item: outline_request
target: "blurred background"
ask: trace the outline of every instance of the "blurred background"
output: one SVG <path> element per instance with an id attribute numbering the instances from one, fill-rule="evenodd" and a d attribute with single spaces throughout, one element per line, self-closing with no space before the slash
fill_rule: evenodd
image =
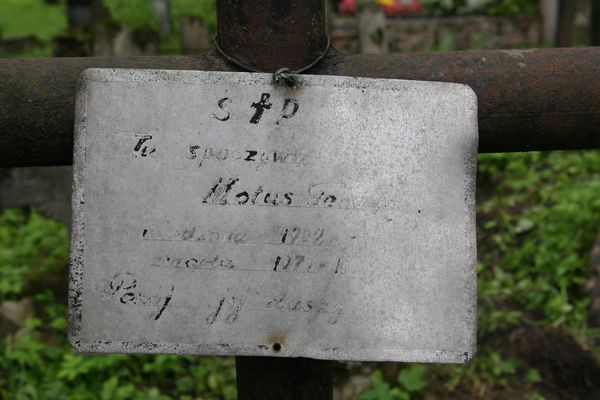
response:
<path id="1" fill-rule="evenodd" d="M 479 351 L 474 360 L 464 366 L 387 363 L 335 363 L 335 399 L 387 400 L 410 399 L 600 399 L 600 280 L 600 241 L 597 237 L 600 219 L 600 154 L 599 150 L 479 155 L 477 190 L 479 306 Z M 66 341 L 66 313 L 71 180 L 71 167 L 0 169 L 0 399 L 204 399 L 236 399 L 235 371 L 233 358 L 123 355 L 91 356 L 72 353 Z M 330 36 L 334 47 L 344 53 L 442 51 L 600 45 L 600 0 L 515 0 L 328 0 Z M 209 50 L 216 26 L 215 0 L 0 0 L 0 57 L 112 56 L 193 54 Z"/>

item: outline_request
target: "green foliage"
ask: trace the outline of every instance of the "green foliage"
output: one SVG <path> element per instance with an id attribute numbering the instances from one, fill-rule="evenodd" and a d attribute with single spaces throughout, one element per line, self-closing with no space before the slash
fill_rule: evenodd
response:
<path id="1" fill-rule="evenodd" d="M 111 16 L 117 21 L 126 25 L 132 29 L 136 29 L 144 27 L 148 27 L 157 28 L 157 20 L 152 3 L 152 1 L 144 0 L 104 0 L 104 3 L 110 12 Z"/>
<path id="2" fill-rule="evenodd" d="M 487 13 L 491 15 L 531 15 L 535 14 L 539 12 L 539 0 L 501 0 L 499 1 L 492 1 L 487 9 Z"/>
<path id="3" fill-rule="evenodd" d="M 11 209 L 0 214 L 0 301 L 9 298 L 13 298 L 20 294 L 28 284 L 39 282 L 51 275 L 55 275 L 64 271 L 67 264 L 68 250 L 68 236 L 66 228 L 58 223 L 47 220 L 34 211 L 29 214 L 25 214 L 18 210 Z"/>
<path id="4" fill-rule="evenodd" d="M 42 322 L 29 325 L 27 333 L 0 340 L 0 371 L 12 371 L 8 374 L 0 374 L 0 398 L 8 400 L 25 399 L 79 399 L 84 400 L 107 399 L 132 400 L 184 398 L 187 394 L 191 398 L 232 400 L 236 398 L 235 375 L 232 359 L 224 359 L 203 357 L 169 356 L 110 355 L 92 356 L 72 353 L 66 342 L 64 335 L 64 326 L 54 330 Z M 52 338 L 49 344 L 47 338 Z"/>
<path id="5" fill-rule="evenodd" d="M 499 313 L 509 303 L 519 303 L 521 310 L 538 316 L 539 322 L 555 325 L 563 325 L 571 329 L 582 330 L 586 324 L 589 301 L 582 291 L 588 276 L 587 260 L 598 226 L 600 210 L 600 155 L 597 151 L 577 152 L 530 153 L 513 155 L 487 155 L 480 158 L 480 181 L 494 183 L 493 196 L 479 205 L 479 237 L 487 240 L 480 240 L 480 329 L 483 334 L 494 330 L 498 321 L 502 319 Z M 508 321 L 517 322 L 515 309 L 504 315 Z M 493 321 L 486 317 L 495 312 Z"/>
<path id="6" fill-rule="evenodd" d="M 530 15 L 539 12 L 539 0 L 481 0 L 477 6 L 469 7 L 466 0 L 422 0 L 422 3 L 427 12 L 437 15 L 442 15 L 462 13 L 479 12 L 491 15 Z"/>
<path id="7" fill-rule="evenodd" d="M 0 0 L 0 28 L 1 36 L 6 37 L 17 37 L 30 35 L 34 35 L 44 41 L 48 41 L 67 26 L 65 7 L 63 1 L 53 5 L 45 4 L 43 0 Z"/>
<path id="8" fill-rule="evenodd" d="M 65 4 L 64 0 L 60 0 L 53 4 L 49 4 L 42 0 L 0 0 L 0 37 L 11 38 L 33 36 L 42 41 L 44 46 L 27 49 L 17 54 L 10 53 L 0 55 L 1 56 L 12 58 L 17 57 L 23 58 L 40 57 L 47 57 L 52 55 L 51 40 L 54 37 L 67 27 L 67 22 Z"/>
<path id="9" fill-rule="evenodd" d="M 425 378 L 427 371 L 427 367 L 424 365 L 414 365 L 406 368 L 404 368 L 400 371 L 398 377 L 398 381 L 404 389 L 409 392 L 417 392 L 423 389 L 427 386 L 427 382 Z"/>
<path id="10" fill-rule="evenodd" d="M 489 193 L 478 203 L 479 279 L 479 342 L 485 344 L 486 337 L 495 335 L 523 323 L 562 326 L 577 333 L 586 329 L 589 300 L 583 289 L 588 277 L 588 261 L 600 218 L 600 152 L 596 151 L 480 155 L 479 162 L 479 192 Z M 493 348 L 485 346 L 468 366 L 447 368 L 442 375 L 454 387 L 470 387 L 479 393 L 487 393 L 510 384 L 511 380 L 519 379 L 515 374 L 520 360 L 505 359 Z M 537 370 L 527 370 L 525 374 L 525 382 L 531 385 L 542 383 L 542 378 Z M 531 398 L 541 398 L 538 394 L 532 393 Z"/>
<path id="11" fill-rule="evenodd" d="M 153 7 L 152 2 L 147 0 L 104 0 L 107 7 L 115 20 L 124 24 L 133 29 L 144 27 L 148 27 L 157 28 L 157 19 Z M 174 26 L 177 27 L 179 18 L 185 16 L 192 16 L 201 17 L 212 32 L 216 29 L 216 0 L 171 0 L 171 14 L 174 21 Z"/>
<path id="12" fill-rule="evenodd" d="M 426 388 L 428 384 L 427 379 L 428 367 L 425 365 L 413 365 L 402 368 L 397 377 L 397 385 L 392 386 L 388 383 L 383 381 L 382 375 L 381 371 L 377 370 L 374 375 L 374 379 L 373 386 L 361 396 L 361 400 L 410 400 L 414 394 L 415 396 L 421 391 Z"/>
<path id="13" fill-rule="evenodd" d="M 124 355 L 91 356 L 73 353 L 66 340 L 67 310 L 65 305 L 57 301 L 52 291 L 44 290 L 33 295 L 36 313 L 21 330 L 0 340 L 0 371 L 10 373 L 0 373 L 0 398 L 8 400 L 34 399 L 125 400 L 144 400 L 149 399 L 164 400 L 174 398 L 199 398 L 209 400 L 232 400 L 236 398 L 234 359 L 162 355 L 154 356 Z M 50 276 L 65 276 L 68 259 L 68 240 L 66 228 L 58 223 L 45 219 L 36 212 L 26 213 L 11 208 L 0 214 L 0 300 L 23 297 L 28 286 L 33 283 L 41 284 Z"/>
<path id="14" fill-rule="evenodd" d="M 171 0 L 171 15 L 173 31 L 167 34 L 162 34 L 161 38 L 160 49 L 163 54 L 177 54 L 180 50 L 180 40 L 179 33 L 180 19 L 183 17 L 198 17 L 202 18 L 210 32 L 216 32 L 216 0 Z M 104 0 L 113 18 L 117 21 L 124 24 L 131 29 L 147 27 L 154 29 L 158 29 L 158 20 L 151 1 L 143 0 Z"/>
<path id="15" fill-rule="evenodd" d="M 437 15 L 442 14 L 442 15 L 455 13 L 462 7 L 466 5 L 466 0 L 422 0 L 421 2 L 425 9 L 430 13 Z"/>
<path id="16" fill-rule="evenodd" d="M 410 393 L 398 387 L 391 387 L 388 383 L 383 381 L 382 375 L 380 371 L 376 371 L 374 378 L 373 386 L 368 390 L 361 395 L 360 400 L 410 400 Z"/>
<path id="17" fill-rule="evenodd" d="M 42 0 L 0 0 L 0 36 L 7 37 L 19 37 L 31 35 L 35 36 L 48 44 L 41 48 L 33 48 L 17 54 L 9 54 L 8 57 L 44 57 L 53 55 L 50 40 L 67 28 L 67 22 L 65 4 L 65 0 L 58 0 L 56 4 L 50 4 Z M 179 38 L 178 33 L 180 17 L 189 16 L 201 17 L 205 22 L 210 32 L 214 32 L 216 28 L 216 0 L 171 0 L 171 14 L 175 31 L 161 38 L 161 50 L 168 53 L 177 53 L 179 49 Z M 147 28 L 158 29 L 158 21 L 151 0 L 104 0 L 105 4 L 114 20 L 127 26 L 131 29 Z"/>
<path id="18" fill-rule="evenodd" d="M 488 398 L 490 393 L 499 392 L 510 387 L 511 383 L 519 379 L 518 373 L 519 360 L 502 357 L 500 353 L 494 350 L 488 349 L 484 349 L 486 350 L 474 358 L 469 364 L 462 366 L 457 366 L 431 367 L 434 371 L 433 375 L 437 375 L 437 379 L 445 383 L 445 390 L 451 392 L 460 387 L 473 393 L 477 394 L 479 398 Z"/>
<path id="19" fill-rule="evenodd" d="M 525 377 L 525 381 L 529 383 L 534 384 L 542 382 L 542 378 L 539 371 L 536 369 L 529 369 Z"/>
<path id="20" fill-rule="evenodd" d="M 172 15 L 176 22 L 181 16 L 195 16 L 200 17 L 204 20 L 208 27 L 210 32 L 214 32 L 216 29 L 216 0 L 172 0 Z"/>

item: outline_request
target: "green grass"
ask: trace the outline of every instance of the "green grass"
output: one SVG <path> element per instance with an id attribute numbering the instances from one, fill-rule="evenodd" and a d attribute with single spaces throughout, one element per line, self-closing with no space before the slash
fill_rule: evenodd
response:
<path id="1" fill-rule="evenodd" d="M 0 214 L 0 302 L 4 300 L 18 298 L 28 291 L 33 284 L 42 282 L 53 276 L 65 275 L 68 255 L 68 236 L 66 228 L 59 223 L 47 220 L 34 211 L 27 216 L 18 210 L 8 210 Z"/>
<path id="2" fill-rule="evenodd" d="M 0 29 L 3 38 L 20 37 L 30 35 L 34 35 L 47 43 L 55 36 L 68 26 L 64 4 L 50 5 L 43 2 L 43 0 L 0 0 Z"/>
<path id="3" fill-rule="evenodd" d="M 151 3 L 146 0 L 105 0 L 106 5 L 115 19 L 133 29 L 146 26 L 157 27 L 157 21 Z M 216 30 L 216 9 L 214 0 L 171 0 L 171 13 L 175 27 L 177 30 L 179 18 L 183 16 L 195 16 L 202 17 L 205 21 L 210 31 Z"/>
<path id="4" fill-rule="evenodd" d="M 0 31 L 3 38 L 14 38 L 32 35 L 37 37 L 46 43 L 45 47 L 26 50 L 17 54 L 8 54 L 7 57 L 38 57 L 51 56 L 52 50 L 50 44 L 51 39 L 67 28 L 67 22 L 65 6 L 63 1 L 56 5 L 50 5 L 41 0 L 0 0 Z M 214 0 L 172 0 L 172 6 L 171 13 L 174 31 L 167 35 L 162 35 L 160 47 L 163 54 L 176 54 L 180 53 L 179 32 L 179 18 L 183 16 L 198 16 L 204 19 L 210 32 L 214 32 L 216 28 L 216 12 Z M 114 20 L 127 26 L 131 29 L 146 27 L 157 29 L 157 22 L 150 0 L 104 0 Z"/>

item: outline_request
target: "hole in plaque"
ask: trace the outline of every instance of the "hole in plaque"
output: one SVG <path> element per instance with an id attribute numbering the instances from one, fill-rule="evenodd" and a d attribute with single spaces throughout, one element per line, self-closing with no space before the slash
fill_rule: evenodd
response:
<path id="1" fill-rule="evenodd" d="M 276 352 L 280 352 L 282 348 L 282 345 L 279 343 L 277 342 L 272 345 L 272 348 L 275 353 Z"/>

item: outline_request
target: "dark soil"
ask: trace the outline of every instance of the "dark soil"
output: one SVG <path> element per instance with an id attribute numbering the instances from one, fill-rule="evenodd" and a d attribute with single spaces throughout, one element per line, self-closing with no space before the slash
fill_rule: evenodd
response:
<path id="1" fill-rule="evenodd" d="M 535 388 L 547 399 L 600 399 L 600 365 L 590 350 L 585 348 L 570 334 L 558 328 L 519 327 L 508 336 L 507 348 L 500 349 L 503 355 L 516 358 L 523 361 L 521 367 L 525 370 L 535 368 L 540 372 L 543 381 Z"/>

